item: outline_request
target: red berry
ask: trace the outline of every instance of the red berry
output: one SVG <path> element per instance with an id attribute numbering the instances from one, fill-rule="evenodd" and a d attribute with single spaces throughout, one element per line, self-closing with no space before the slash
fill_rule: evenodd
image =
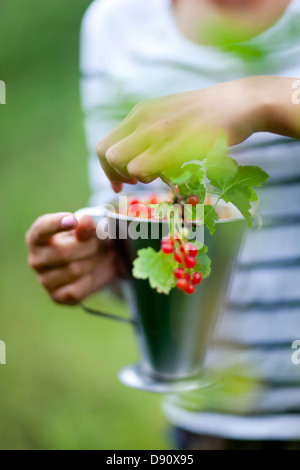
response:
<path id="1" fill-rule="evenodd" d="M 141 202 L 137 199 L 131 199 L 130 204 L 131 205 L 139 204 Z"/>
<path id="2" fill-rule="evenodd" d="M 176 284 L 178 289 L 183 290 L 187 289 L 188 285 L 188 281 L 185 279 L 179 279 Z"/>
<path id="3" fill-rule="evenodd" d="M 161 246 L 162 248 L 167 247 L 172 247 L 172 252 L 174 249 L 174 242 L 173 240 L 169 238 L 170 239 L 162 239 L 161 244 Z"/>
<path id="4" fill-rule="evenodd" d="M 173 241 L 172 240 L 170 237 L 163 237 L 161 240 L 161 244 L 168 244 Z"/>
<path id="5" fill-rule="evenodd" d="M 158 199 L 156 195 L 154 194 L 150 196 L 149 200 L 149 204 L 154 205 L 156 205 L 158 203 Z"/>
<path id="6" fill-rule="evenodd" d="M 182 268 L 178 268 L 174 270 L 174 274 L 177 279 L 181 279 L 185 278 L 185 270 Z"/>
<path id="7" fill-rule="evenodd" d="M 199 204 L 200 200 L 198 196 L 192 195 L 188 198 L 188 204 L 192 205 L 193 206 L 197 206 Z"/>
<path id="8" fill-rule="evenodd" d="M 179 263 L 182 263 L 183 261 L 182 257 L 177 253 L 175 253 L 174 256 L 175 260 Z"/>
<path id="9" fill-rule="evenodd" d="M 197 285 L 201 283 L 203 278 L 202 274 L 198 272 L 195 272 L 193 276 L 192 281 L 194 285 Z"/>
<path id="10" fill-rule="evenodd" d="M 179 249 L 182 254 L 185 254 L 185 249 L 183 245 L 181 245 Z"/>
<path id="11" fill-rule="evenodd" d="M 194 294 L 195 290 L 195 286 L 192 284 L 188 284 L 186 288 L 184 290 L 186 294 L 190 295 Z"/>
<path id="12" fill-rule="evenodd" d="M 185 245 L 185 249 L 188 254 L 193 257 L 196 257 L 198 253 L 198 249 L 192 244 L 190 243 L 186 243 Z"/>
<path id="13" fill-rule="evenodd" d="M 192 280 L 191 279 L 191 275 L 189 273 L 185 273 L 185 279 L 188 281 Z"/>
<path id="14" fill-rule="evenodd" d="M 189 256 L 185 258 L 184 263 L 185 261 L 185 266 L 189 269 L 190 269 L 194 268 L 197 263 L 197 262 L 196 258 L 192 257 L 193 256 Z"/>
<path id="15" fill-rule="evenodd" d="M 168 244 L 163 244 L 162 249 L 163 253 L 168 254 L 174 253 L 173 252 L 174 247 L 172 243 Z"/>
<path id="16" fill-rule="evenodd" d="M 196 258 L 196 257 L 198 254 L 198 249 L 195 247 L 191 248 L 189 251 L 189 255 L 195 258 Z"/>

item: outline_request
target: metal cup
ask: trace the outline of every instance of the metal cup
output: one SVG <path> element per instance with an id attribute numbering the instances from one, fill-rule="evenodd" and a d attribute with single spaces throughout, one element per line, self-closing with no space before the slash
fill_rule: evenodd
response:
<path id="1" fill-rule="evenodd" d="M 203 365 L 216 323 L 224 310 L 232 273 L 242 243 L 245 230 L 245 221 L 239 218 L 220 220 L 217 225 L 213 238 L 205 228 L 205 243 L 208 247 L 208 253 L 212 260 L 212 272 L 210 277 L 202 282 L 193 295 L 188 295 L 174 288 L 169 295 L 159 293 L 150 287 L 148 280 L 137 280 L 132 275 L 132 263 L 140 249 L 150 247 L 159 251 L 161 237 L 154 239 L 133 239 L 128 236 L 129 227 L 136 223 L 146 233 L 146 223 L 148 233 L 151 234 L 151 224 L 159 224 L 160 235 L 164 234 L 164 222 L 135 219 L 107 211 L 105 215 L 109 226 L 109 233 L 116 233 L 115 247 L 126 268 L 128 278 L 124 282 L 124 291 L 129 303 L 140 353 L 140 366 L 129 366 L 120 373 L 121 381 L 132 387 L 146 390 L 162 392 L 183 391 L 199 388 L 199 379 L 203 373 Z"/>

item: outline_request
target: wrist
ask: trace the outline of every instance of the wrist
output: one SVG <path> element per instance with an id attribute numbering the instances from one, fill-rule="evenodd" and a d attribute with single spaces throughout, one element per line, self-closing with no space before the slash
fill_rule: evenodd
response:
<path id="1" fill-rule="evenodd" d="M 250 78 L 248 95 L 248 99 L 250 104 L 248 121 L 253 133 L 264 132 L 272 132 L 270 129 L 274 126 L 274 122 L 276 119 L 274 113 L 277 104 L 276 101 L 276 95 L 273 90 L 277 88 L 274 83 L 277 77 L 267 77 L 263 76 L 261 77 L 256 77 Z"/>
<path id="2" fill-rule="evenodd" d="M 253 80 L 253 90 L 254 96 L 253 103 L 253 111 L 251 115 L 251 125 L 254 132 L 267 132 L 299 138 L 299 106 L 293 105 L 293 94 L 296 90 L 292 87 L 295 79 L 279 77 L 258 77 Z"/>

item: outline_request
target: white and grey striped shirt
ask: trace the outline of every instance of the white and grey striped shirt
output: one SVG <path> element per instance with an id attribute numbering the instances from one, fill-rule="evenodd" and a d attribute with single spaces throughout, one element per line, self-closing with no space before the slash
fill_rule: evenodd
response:
<path id="1" fill-rule="evenodd" d="M 270 173 L 270 180 L 260 192 L 260 213 L 263 218 L 263 228 L 259 231 L 249 231 L 235 272 L 227 310 L 215 336 L 214 344 L 207 358 L 208 367 L 216 368 L 239 365 L 245 375 L 262 384 L 251 399 L 252 408 L 241 413 L 236 403 L 224 409 L 209 409 L 191 412 L 172 400 L 165 400 L 164 407 L 168 419 L 176 425 L 195 432 L 241 439 L 300 439 L 300 367 L 291 363 L 291 343 L 300 338 L 300 142 L 268 134 L 256 134 L 231 152 L 240 163 L 258 165 Z M 94 148 L 97 141 L 120 122 L 135 104 L 142 100 L 175 93 L 203 88 L 225 81 L 252 75 L 300 76 L 300 40 L 287 34 L 296 25 L 300 26 L 300 0 L 293 0 L 282 18 L 273 27 L 250 42 L 264 51 L 266 60 L 247 62 L 239 56 L 210 47 L 197 45 L 182 37 L 176 26 L 170 0 L 95 0 L 89 8 L 83 20 L 81 50 L 82 96 L 89 156 L 90 178 L 93 191 L 92 203 L 98 204 L 111 198 L 112 194 L 109 183 L 100 171 Z"/>

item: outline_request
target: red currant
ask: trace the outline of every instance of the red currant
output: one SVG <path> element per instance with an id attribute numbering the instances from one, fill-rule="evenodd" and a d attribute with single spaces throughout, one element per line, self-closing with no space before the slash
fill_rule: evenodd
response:
<path id="1" fill-rule="evenodd" d="M 198 272 L 195 272 L 192 279 L 192 283 L 195 285 L 197 285 L 201 283 L 203 278 L 202 274 Z"/>
<path id="2" fill-rule="evenodd" d="M 195 247 L 191 247 L 189 250 L 189 255 L 195 258 L 198 254 L 198 249 Z"/>
<path id="3" fill-rule="evenodd" d="M 154 205 L 156 205 L 158 203 L 158 199 L 156 195 L 154 194 L 150 196 L 149 200 L 149 204 Z"/>
<path id="4" fill-rule="evenodd" d="M 174 247 L 172 243 L 168 244 L 163 244 L 162 249 L 163 253 L 168 254 L 174 253 L 173 252 Z"/>
<path id="5" fill-rule="evenodd" d="M 197 262 L 196 258 L 192 257 L 193 256 L 189 256 L 185 258 L 184 263 L 185 261 L 185 266 L 189 269 L 191 269 L 195 267 L 197 263 Z"/>
<path id="6" fill-rule="evenodd" d="M 185 279 L 188 281 L 192 280 L 191 279 L 191 275 L 189 273 L 185 273 Z"/>
<path id="7" fill-rule="evenodd" d="M 172 242 L 172 239 L 169 237 L 163 237 L 161 240 L 161 244 L 168 244 Z"/>
<path id="8" fill-rule="evenodd" d="M 188 204 L 193 206 L 197 206 L 199 204 L 200 200 L 198 196 L 192 195 L 188 198 Z"/>
<path id="9" fill-rule="evenodd" d="M 170 239 L 162 239 L 161 242 L 161 248 L 163 249 L 165 247 L 172 247 L 172 252 L 174 249 L 174 242 L 173 240 L 169 238 Z"/>
<path id="10" fill-rule="evenodd" d="M 185 279 L 179 279 L 176 284 L 178 289 L 183 290 L 187 289 L 188 285 L 188 281 Z"/>
<path id="11" fill-rule="evenodd" d="M 186 243 L 185 245 L 185 249 L 188 254 L 193 257 L 196 257 L 198 253 L 198 249 L 192 244 L 190 243 Z"/>
<path id="12" fill-rule="evenodd" d="M 179 263 L 182 263 L 183 261 L 182 257 L 177 253 L 175 253 L 174 256 L 175 260 Z"/>
<path id="13" fill-rule="evenodd" d="M 186 288 L 184 290 L 186 294 L 190 295 L 194 294 L 195 290 L 195 286 L 192 284 L 188 284 Z"/>
<path id="14" fill-rule="evenodd" d="M 132 199 L 130 202 L 130 204 L 131 206 L 137 204 L 138 204 L 141 202 L 137 199 Z"/>
<path id="15" fill-rule="evenodd" d="M 181 279 L 185 278 L 185 270 L 182 268 L 177 268 L 176 270 L 175 268 L 174 274 L 177 279 Z"/>

